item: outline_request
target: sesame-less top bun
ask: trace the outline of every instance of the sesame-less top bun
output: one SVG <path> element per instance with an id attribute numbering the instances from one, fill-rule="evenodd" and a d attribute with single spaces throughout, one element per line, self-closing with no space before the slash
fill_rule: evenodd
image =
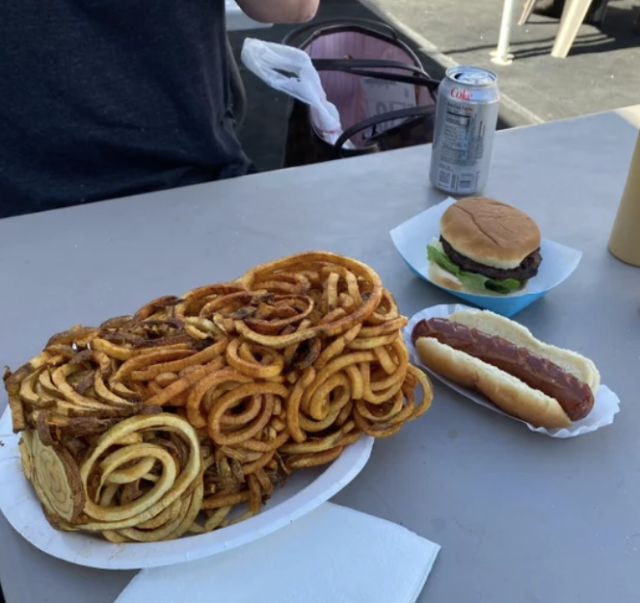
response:
<path id="1" fill-rule="evenodd" d="M 538 249 L 541 243 L 541 235 L 538 227 L 534 220 L 519 209 L 493 199 L 480 197 L 469 197 L 457 201 L 444 212 L 440 224 L 441 235 L 457 252 L 478 263 L 495 268 L 504 269 L 517 268 L 525 258 Z"/>

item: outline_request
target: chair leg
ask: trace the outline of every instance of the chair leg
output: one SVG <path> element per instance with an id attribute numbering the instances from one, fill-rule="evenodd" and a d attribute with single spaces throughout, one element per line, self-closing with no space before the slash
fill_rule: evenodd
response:
<path id="1" fill-rule="evenodd" d="M 586 16 L 593 0 L 567 0 L 563 12 L 558 33 L 551 53 L 555 58 L 566 58 L 576 38 L 578 31 Z"/>
<path id="2" fill-rule="evenodd" d="M 532 13 L 535 7 L 537 0 L 526 0 L 521 16 L 518 22 L 518 26 L 522 26 L 522 25 L 526 24 Z"/>

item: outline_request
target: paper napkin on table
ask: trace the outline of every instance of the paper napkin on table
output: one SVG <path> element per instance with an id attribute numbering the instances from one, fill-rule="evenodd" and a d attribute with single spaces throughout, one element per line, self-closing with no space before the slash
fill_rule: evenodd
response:
<path id="1" fill-rule="evenodd" d="M 441 547 L 396 524 L 330 503 L 325 503 L 315 511 L 277 532 L 249 544 L 202 560 L 161 568 L 141 570 L 115 603 L 184 603 L 208 603 L 212 601 L 245 603 L 414 603 L 420 595 Z"/>

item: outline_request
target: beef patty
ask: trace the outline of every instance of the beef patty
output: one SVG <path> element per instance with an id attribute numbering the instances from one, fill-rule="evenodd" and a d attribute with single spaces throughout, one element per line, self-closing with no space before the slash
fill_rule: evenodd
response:
<path id="1" fill-rule="evenodd" d="M 447 256 L 464 271 L 476 273 L 495 280 L 514 279 L 521 281 L 532 278 L 537 275 L 539 266 L 542 260 L 540 249 L 538 249 L 526 257 L 517 268 L 511 269 L 500 269 L 488 266 L 478 263 L 459 253 L 441 236 L 440 241 Z"/>

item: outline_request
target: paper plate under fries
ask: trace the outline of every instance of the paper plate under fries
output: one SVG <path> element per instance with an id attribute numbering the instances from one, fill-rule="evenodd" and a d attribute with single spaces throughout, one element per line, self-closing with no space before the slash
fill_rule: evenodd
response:
<path id="1" fill-rule="evenodd" d="M 46 520 L 35 492 L 22 473 L 18 448 L 19 437 L 12 433 L 10 413 L 7 408 L 0 421 L 0 509 L 14 529 L 33 545 L 47 554 L 75 564 L 102 569 L 124 570 L 166 566 L 203 558 L 252 542 L 281 528 L 312 511 L 332 497 L 355 478 L 368 461 L 373 444 L 373 438 L 365 436 L 346 448 L 341 456 L 327 467 L 295 472 L 283 487 L 277 488 L 259 515 L 237 524 L 207 534 L 190 536 L 169 542 L 114 544 L 88 534 L 55 531 Z"/>
<path id="2" fill-rule="evenodd" d="M 404 329 L 404 336 L 408 349 L 411 363 L 423 369 L 459 393 L 482 406 L 526 425 L 530 430 L 557 438 L 570 438 L 593 432 L 602 427 L 613 423 L 615 415 L 620 411 L 620 401 L 618 396 L 605 385 L 601 384 L 596 396 L 593 410 L 585 419 L 575 422 L 568 428 L 549 429 L 535 426 L 505 413 L 481 394 L 456 383 L 442 376 L 422 364 L 411 339 L 411 333 L 418 322 L 435 318 L 445 318 L 457 311 L 476 309 L 459 304 L 445 304 L 429 307 L 415 314 Z"/>
<path id="3" fill-rule="evenodd" d="M 450 198 L 411 218 L 391 231 L 391 238 L 411 271 L 417 276 L 469 303 L 507 317 L 512 316 L 531 304 L 567 279 L 577 267 L 582 256 L 582 252 L 547 239 L 542 239 L 541 248 L 542 262 L 537 276 L 529 280 L 526 290 L 505 295 L 486 295 L 466 293 L 445 288 L 431 281 L 429 274 L 429 263 L 427 259 L 427 246 L 434 237 L 440 237 L 439 223 L 443 214 L 456 200 Z"/>

